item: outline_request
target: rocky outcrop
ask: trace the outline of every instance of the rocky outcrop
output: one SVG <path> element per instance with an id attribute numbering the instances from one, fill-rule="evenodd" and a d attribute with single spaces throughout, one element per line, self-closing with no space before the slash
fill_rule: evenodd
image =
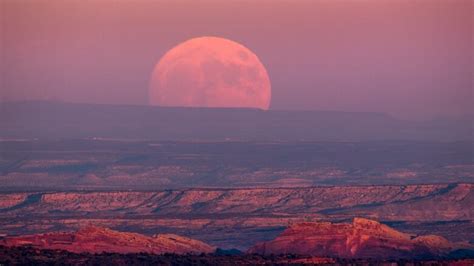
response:
<path id="1" fill-rule="evenodd" d="M 60 232 L 32 235 L 9 237 L 0 240 L 0 245 L 11 246 L 22 246 L 27 245 L 42 249 L 55 249 L 78 253 L 86 252 L 91 253 L 100 253 L 104 252 L 117 253 L 138 253 L 142 252 L 155 254 L 172 253 L 180 254 L 193 253 L 209 253 L 214 252 L 215 248 L 203 242 L 196 240 L 176 235 L 166 234 L 159 234 L 151 237 L 135 233 L 123 232 L 116 231 L 105 228 L 93 226 L 87 226 L 75 232 Z"/>
<path id="2" fill-rule="evenodd" d="M 9 193 L 7 194 L 0 194 L 0 209 L 7 209 L 20 204 L 26 200 L 27 196 L 27 194 L 25 193 Z"/>
<path id="3" fill-rule="evenodd" d="M 0 211 L 6 215 L 51 215 L 51 213 L 63 213 L 81 215 L 85 213 L 103 216 L 104 214 L 117 215 L 212 215 L 221 214 L 256 215 L 281 214 L 295 216 L 314 214 L 329 216 L 342 216 L 377 217 L 384 220 L 392 220 L 417 221 L 470 220 L 474 219 L 474 188 L 474 184 L 435 184 L 437 185 L 375 186 L 306 187 L 302 188 L 259 188 L 237 189 L 188 189 L 151 192 L 124 191 L 118 192 L 67 192 L 45 193 L 41 195 L 15 193 L 0 195 Z M 37 200 L 31 200 L 32 196 L 38 196 Z"/>
<path id="4" fill-rule="evenodd" d="M 286 254 L 286 253 L 327 257 L 352 258 L 376 258 L 380 259 L 393 258 L 415 258 L 436 257 L 446 255 L 455 248 L 473 248 L 467 245 L 461 246 L 454 244 L 443 238 L 438 236 L 419 236 L 417 237 L 397 231 L 387 226 L 376 221 L 360 218 L 355 218 L 352 224 L 344 223 L 315 222 L 309 223 L 303 223 L 292 225 L 274 240 L 258 244 L 248 250 L 249 253 L 270 254 Z"/>
<path id="5" fill-rule="evenodd" d="M 0 234 L 15 235 L 35 234 L 49 232 L 54 230 L 71 231 L 79 229 L 85 224 L 92 224 L 117 230 L 125 229 L 152 235 L 157 231 L 174 233 L 200 239 L 225 249 L 235 248 L 246 250 L 256 243 L 276 238 L 288 225 L 308 221 L 340 221 L 360 217 L 373 218 L 390 223 L 399 230 L 416 234 L 434 234 L 443 236 L 452 241 L 474 241 L 474 184 L 422 184 L 416 185 L 309 187 L 289 188 L 249 188 L 245 189 L 203 188 L 151 191 L 70 191 L 23 193 L 0 193 Z"/>

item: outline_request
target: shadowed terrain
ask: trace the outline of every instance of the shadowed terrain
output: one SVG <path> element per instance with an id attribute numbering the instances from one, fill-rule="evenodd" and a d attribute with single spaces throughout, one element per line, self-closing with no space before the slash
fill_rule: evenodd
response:
<path id="1" fill-rule="evenodd" d="M 85 227 L 75 232 L 55 232 L 43 234 L 5 237 L 0 240 L 0 263 L 11 261 L 21 261 L 18 252 L 31 252 L 31 249 L 21 249 L 21 247 L 34 248 L 37 255 L 44 253 L 48 259 L 63 260 L 61 251 L 66 251 L 81 255 L 83 259 L 100 259 L 105 255 L 112 259 L 131 260 L 139 258 L 148 259 L 141 262 L 147 264 L 154 260 L 170 258 L 181 260 L 181 263 L 191 263 L 196 254 L 200 254 L 200 262 L 204 264 L 224 263 L 241 264 L 254 264 L 259 263 L 272 264 L 320 264 L 349 263 L 343 259 L 356 259 L 357 264 L 375 261 L 383 262 L 390 259 L 395 261 L 408 260 L 425 260 L 453 261 L 459 259 L 471 258 L 474 254 L 474 246 L 466 243 L 453 243 L 440 236 L 432 235 L 418 236 L 400 232 L 376 221 L 360 218 L 354 218 L 353 223 L 305 222 L 292 225 L 276 238 L 270 241 L 256 244 L 244 254 L 237 251 L 217 249 L 199 241 L 175 235 L 165 234 L 160 234 L 149 237 L 140 234 L 114 231 L 109 229 L 91 226 Z M 75 255 L 69 254 L 68 258 L 79 258 Z M 69 264 L 76 264 L 81 262 L 72 260 Z M 153 254 L 165 257 L 153 257 Z M 119 255 L 126 254 L 127 258 Z"/>
<path id="2" fill-rule="evenodd" d="M 373 217 L 390 223 L 395 228 L 416 234 L 438 234 L 454 241 L 474 241 L 473 219 L 474 189 L 473 184 L 432 184 L 434 185 L 350 186 L 290 188 L 262 188 L 232 189 L 202 188 L 156 191 L 49 192 L 7 193 L 0 194 L 0 233 L 9 234 L 21 234 L 76 229 L 86 224 L 93 224 L 121 230 L 132 231 L 153 235 L 158 231 L 166 233 L 173 233 L 198 239 L 219 247 L 246 249 L 256 242 L 269 240 L 275 237 L 289 224 L 307 221 L 339 221 L 350 220 L 354 217 Z"/>
<path id="3" fill-rule="evenodd" d="M 102 265 L 106 264 L 119 265 L 214 265 L 218 266 L 223 265 L 355 265 L 382 265 L 390 266 L 396 263 L 403 265 L 415 265 L 426 266 L 436 265 L 469 266 L 474 263 L 474 259 L 466 259 L 461 257 L 443 258 L 423 260 L 410 259 L 388 260 L 364 259 L 348 259 L 326 258 L 315 257 L 291 254 L 283 255 L 274 255 L 266 256 L 255 254 L 236 255 L 210 254 L 191 255 L 191 254 L 184 255 L 170 254 L 159 255 L 143 253 L 133 254 L 104 253 L 100 254 L 90 254 L 86 253 L 78 254 L 65 251 L 55 250 L 38 250 L 31 247 L 21 247 L 9 248 L 0 246 L 0 263 L 7 265 L 11 264 L 18 265 L 49 265 L 53 263 L 69 265 Z"/>
<path id="4" fill-rule="evenodd" d="M 25 102 L 21 103 L 2 103 L 0 131 L 0 236 L 9 237 L 78 231 L 80 236 L 84 226 L 122 232 L 148 243 L 157 234 L 174 234 L 226 250 L 246 250 L 260 243 L 271 243 L 295 225 L 330 222 L 335 223 L 349 223 L 356 217 L 374 219 L 411 236 L 402 246 L 413 246 L 411 237 L 437 242 L 440 238 L 418 238 L 423 235 L 436 235 L 452 242 L 474 243 L 474 186 L 474 165 L 472 131 L 467 120 L 436 120 L 424 122 L 401 121 L 383 114 L 367 113 L 268 111 L 245 109 L 168 108 L 131 106 L 112 106 L 50 102 Z M 126 245 L 134 242 L 127 238 L 124 243 L 114 238 L 111 242 Z M 33 237 L 32 243 L 43 238 Z"/>
<path id="5" fill-rule="evenodd" d="M 398 140 L 443 141 L 473 140 L 471 121 L 473 117 L 463 117 L 455 119 L 439 119 L 422 122 L 401 121 L 383 113 L 312 111 L 286 111 L 237 108 L 192 108 L 86 104 L 40 101 L 36 102 L 10 102 L 0 103 L 0 138 L 15 138 L 68 139 L 97 137 L 98 138 L 163 140 L 181 140 L 220 141 L 228 139 L 244 141 L 294 141 L 298 140 L 315 141 L 375 141 Z"/>
<path id="6" fill-rule="evenodd" d="M 77 139 L 75 140 L 34 140 L 0 141 L 0 190 L 6 191 L 91 190 L 157 190 L 196 187 L 224 187 L 228 188 L 241 187 L 293 187 L 354 185 L 451 183 L 472 182 L 474 175 L 473 142 L 430 142 L 398 141 L 376 142 L 307 142 L 303 141 L 283 142 L 214 141 L 208 142 L 193 141 L 173 142 L 113 140 L 93 139 Z"/>

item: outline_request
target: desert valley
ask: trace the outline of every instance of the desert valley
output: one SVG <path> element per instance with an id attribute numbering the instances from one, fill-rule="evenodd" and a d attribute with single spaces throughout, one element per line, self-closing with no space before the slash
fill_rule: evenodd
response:
<path id="1" fill-rule="evenodd" d="M 0 258 L 16 260 L 18 252 L 53 252 L 47 250 L 61 250 L 78 254 L 85 252 L 96 255 L 82 259 L 102 259 L 102 252 L 118 255 L 117 260 L 133 259 L 118 254 L 142 253 L 159 260 L 165 253 L 180 255 L 172 260 L 191 260 L 202 253 L 206 254 L 206 264 L 217 263 L 227 255 L 243 264 L 270 260 L 269 256 L 291 254 L 296 257 L 273 257 L 273 263 L 331 263 L 331 259 L 345 260 L 358 259 L 456 260 L 472 258 L 474 247 L 474 198 L 472 142 L 462 139 L 447 142 L 411 140 L 407 141 L 368 141 L 364 140 L 330 141 L 275 140 L 271 141 L 217 139 L 180 141 L 116 139 L 103 136 L 74 139 L 7 139 L 1 140 L 0 245 L 4 246 Z M 64 256 L 55 251 L 48 256 Z M 89 129 L 98 135 L 96 126 Z"/>
<path id="2" fill-rule="evenodd" d="M 0 266 L 20 265 L 125 266 L 131 265 L 196 266 L 284 265 L 417 266 L 474 266 L 474 193 L 473 0 L 233 0 L 229 1 L 207 0 L 0 0 Z"/>
<path id="3" fill-rule="evenodd" d="M 103 123 L 124 123 L 96 117 L 89 122 L 70 114 L 72 123 L 85 124 L 87 129 L 74 139 L 66 138 L 70 133 L 68 127 L 60 126 L 55 129 L 55 138 L 44 138 L 47 122 L 36 125 L 26 122 L 37 137 L 31 138 L 18 121 L 9 121 L 0 144 L 2 149 L 0 164 L 0 243 L 3 247 L 0 258 L 19 262 L 16 254 L 32 252 L 47 254 L 27 263 L 47 263 L 47 256 L 75 263 L 66 258 L 76 258 L 80 260 L 105 259 L 102 254 L 113 254 L 118 262 L 137 259 L 126 254 L 148 254 L 148 260 L 166 263 L 177 260 L 193 260 L 204 254 L 205 264 L 222 264 L 228 259 L 242 264 L 265 263 L 349 263 L 343 260 L 380 260 L 465 260 L 474 256 L 474 198 L 472 142 L 461 133 L 452 141 L 439 141 L 435 133 L 430 141 L 419 139 L 419 134 L 429 134 L 434 129 L 405 125 L 411 140 L 369 141 L 372 131 L 359 135 L 339 135 L 346 140 L 331 140 L 321 135 L 321 139 L 301 140 L 290 134 L 292 140 L 269 134 L 270 140 L 250 140 L 247 135 L 232 135 L 234 129 L 218 123 L 212 131 L 221 133 L 212 140 L 199 138 L 176 140 L 166 140 L 169 135 L 159 135 L 154 139 L 133 139 L 126 135 L 133 124 L 108 133 L 101 132 Z M 200 109 L 150 109 L 131 107 L 132 112 L 125 112 L 147 120 L 145 113 L 179 112 L 184 117 L 192 117 Z M 52 110 L 65 105 L 53 103 L 22 103 L 5 105 L 7 111 L 42 107 L 43 114 L 57 115 Z M 235 114 L 234 122 L 253 131 L 245 110 L 226 110 Z M 70 104 L 63 110 L 89 110 L 91 106 Z M 378 123 L 379 117 L 367 114 L 356 114 L 365 118 L 368 124 Z M 279 114 L 264 114 L 279 117 L 282 128 L 294 123 Z M 184 123 L 170 121 L 167 129 L 180 131 Z M 349 114 L 331 113 L 332 118 L 343 122 Z M 104 115 L 111 107 L 94 106 Z M 436 123 L 442 128 L 457 122 Z M 211 110 L 204 110 L 211 118 L 217 114 Z M 307 115 L 308 121 L 322 120 Z M 337 131 L 337 127 L 328 127 L 324 130 Z M 174 253 L 177 257 L 162 257 Z M 91 255 L 81 257 L 85 251 Z"/>

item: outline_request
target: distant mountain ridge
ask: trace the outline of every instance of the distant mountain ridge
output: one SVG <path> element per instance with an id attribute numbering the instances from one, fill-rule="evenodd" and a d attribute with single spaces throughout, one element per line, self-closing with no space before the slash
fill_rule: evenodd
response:
<path id="1" fill-rule="evenodd" d="M 402 121 L 381 113 L 359 113 L 328 111 L 288 111 L 229 108 L 192 108 L 86 104 L 40 101 L 0 103 L 0 137 L 5 139 L 26 138 L 56 139 L 89 138 L 141 139 L 158 140 L 218 140 L 293 141 L 297 140 L 316 141 L 357 141 L 380 140 L 439 140 L 443 141 L 472 140 L 472 124 L 469 118 L 458 120 L 436 120 L 425 122 Z"/>

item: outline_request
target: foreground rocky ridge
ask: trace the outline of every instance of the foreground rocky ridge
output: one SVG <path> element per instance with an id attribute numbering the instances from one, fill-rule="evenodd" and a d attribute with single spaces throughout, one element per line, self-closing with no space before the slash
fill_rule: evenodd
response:
<path id="1" fill-rule="evenodd" d="M 214 265 L 218 266 L 225 265 L 328 265 L 384 265 L 391 266 L 397 263 L 400 265 L 425 265 L 429 266 L 436 265 L 465 266 L 470 266 L 474 264 L 474 259 L 458 258 L 459 257 L 424 260 L 405 260 L 407 259 L 393 260 L 355 259 L 343 259 L 325 258 L 297 255 L 286 255 L 266 256 L 254 254 L 225 255 L 217 254 L 201 254 L 197 255 L 189 254 L 184 255 L 168 254 L 160 255 L 139 253 L 141 254 L 124 254 L 112 253 L 92 254 L 84 253 L 80 254 L 57 250 L 40 250 L 29 247 L 10 247 L 0 246 L 0 264 L 9 265 L 121 265 Z"/>
<path id="2" fill-rule="evenodd" d="M 21 246 L 26 245 L 41 249 L 50 249 L 65 250 L 70 252 L 79 253 L 85 252 L 92 253 L 100 253 L 104 252 L 113 253 L 138 253 L 142 252 L 155 254 L 172 253 L 178 254 L 197 253 L 211 253 L 215 251 L 215 248 L 203 242 L 196 240 L 172 234 L 160 234 L 150 237 L 136 233 L 120 232 L 101 227 L 91 226 L 87 226 L 75 232 L 56 232 L 43 234 L 8 237 L 0 240 L 0 244 L 8 247 Z"/>
<path id="3" fill-rule="evenodd" d="M 366 258 L 385 259 L 394 258 L 398 259 L 403 258 L 428 258 L 449 256 L 452 251 L 465 249 L 468 250 L 474 250 L 473 246 L 466 243 L 452 243 L 442 237 L 434 235 L 416 236 L 400 232 L 378 222 L 362 218 L 355 218 L 352 224 L 341 223 L 318 222 L 294 224 L 273 240 L 258 244 L 248 250 L 248 253 L 256 253 L 264 255 L 275 254 L 295 254 L 330 257 L 345 258 Z"/>
<path id="4" fill-rule="evenodd" d="M 434 235 L 428 235 L 418 236 L 400 232 L 376 221 L 362 218 L 355 218 L 352 224 L 344 223 L 314 222 L 298 223 L 290 226 L 281 234 L 273 240 L 257 244 L 248 250 L 247 254 L 258 254 L 262 256 L 293 254 L 301 257 L 300 262 L 328 262 L 335 259 L 436 259 L 471 258 L 474 254 L 474 246 L 467 243 L 453 243 L 442 237 Z M 221 250 L 200 241 L 172 234 L 159 234 L 151 237 L 136 233 L 120 232 L 96 226 L 87 226 L 75 232 L 55 232 L 42 234 L 6 237 L 0 240 L 0 245 L 9 248 L 26 246 L 41 250 L 61 250 L 78 254 L 83 253 L 97 254 L 104 253 L 133 254 L 141 253 L 154 254 L 199 254 L 203 253 L 228 254 Z M 296 257 L 289 257 L 294 263 Z"/>

